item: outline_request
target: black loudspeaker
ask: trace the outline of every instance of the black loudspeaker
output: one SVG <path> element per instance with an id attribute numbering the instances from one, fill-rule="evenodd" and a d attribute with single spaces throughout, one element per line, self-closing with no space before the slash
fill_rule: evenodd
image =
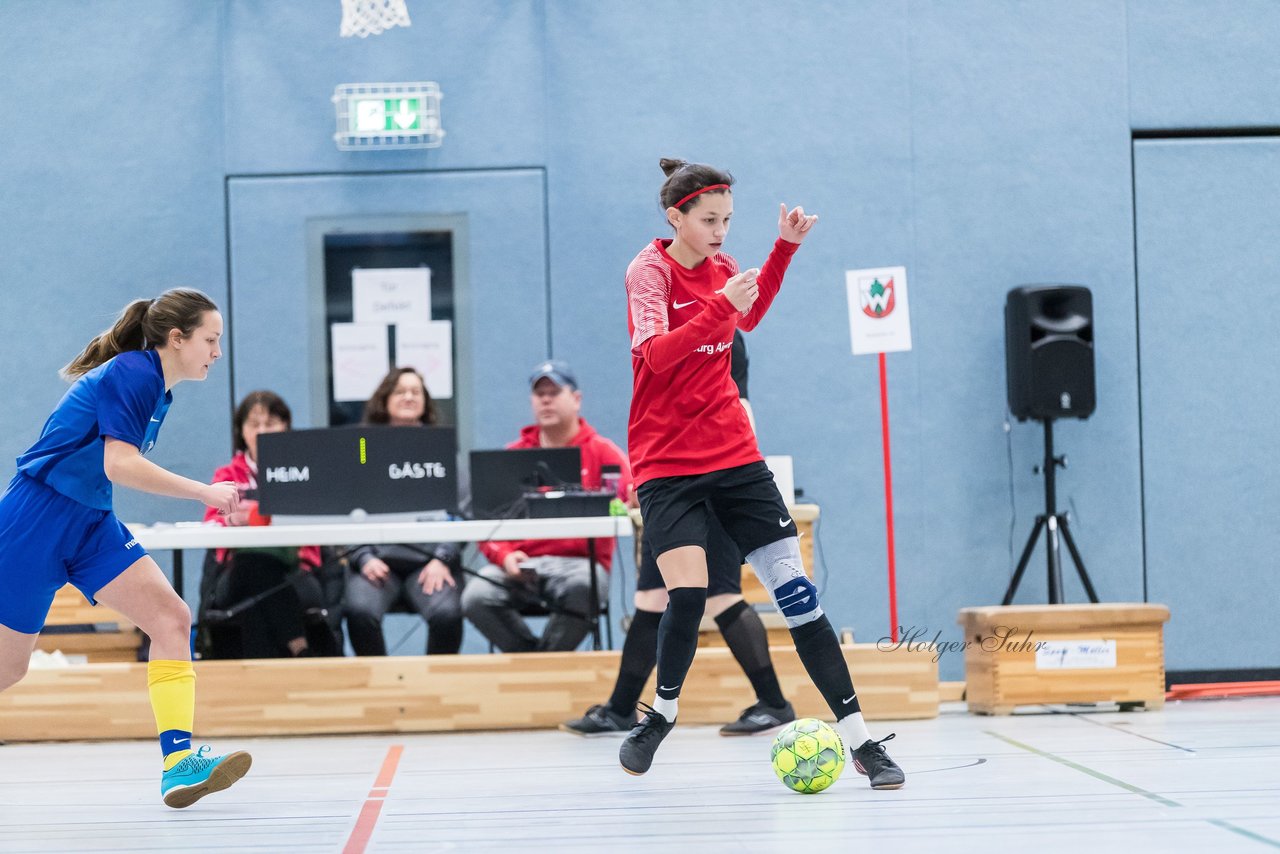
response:
<path id="1" fill-rule="evenodd" d="M 1093 322 L 1091 293 L 1086 287 L 1075 285 L 1028 285 L 1015 288 L 1008 293 L 1005 311 L 1008 406 L 1019 422 L 1029 419 L 1086 418 L 1094 412 L 1096 405 Z"/>

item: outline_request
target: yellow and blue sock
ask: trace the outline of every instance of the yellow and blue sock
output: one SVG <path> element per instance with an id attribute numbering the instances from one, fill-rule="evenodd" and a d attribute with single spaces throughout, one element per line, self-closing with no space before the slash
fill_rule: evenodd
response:
<path id="1" fill-rule="evenodd" d="M 191 661 L 165 660 L 153 660 L 148 663 L 148 684 L 150 697 L 164 760 L 164 770 L 169 770 L 191 753 L 191 735 L 193 727 L 195 702 L 195 673 Z"/>

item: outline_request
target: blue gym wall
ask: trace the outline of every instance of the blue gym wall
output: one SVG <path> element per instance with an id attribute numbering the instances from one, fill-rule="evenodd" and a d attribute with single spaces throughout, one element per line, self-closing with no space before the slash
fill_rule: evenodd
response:
<path id="1" fill-rule="evenodd" d="M 843 270 L 905 263 L 910 283 L 915 350 L 887 357 L 893 446 L 900 623 L 957 640 L 956 609 L 998 602 L 1034 516 L 1042 507 L 1039 425 L 1005 423 L 1002 304 L 1015 284 L 1075 282 L 1094 290 L 1099 411 L 1087 421 L 1059 423 L 1056 444 L 1071 460 L 1058 485 L 1095 584 L 1104 600 L 1171 602 L 1169 668 L 1275 665 L 1260 626 L 1241 625 L 1228 652 L 1208 636 L 1262 578 L 1272 535 L 1252 524 L 1178 548 L 1201 489 L 1275 505 L 1277 488 L 1255 474 L 1268 461 L 1244 441 L 1230 444 L 1224 464 L 1185 478 L 1178 466 L 1214 413 L 1176 417 L 1178 372 L 1163 367 L 1181 345 L 1146 333 L 1185 321 L 1186 302 L 1210 268 L 1223 218 L 1169 213 L 1205 201 L 1186 180 L 1202 163 L 1246 187 L 1252 169 L 1280 175 L 1275 158 L 1224 157 L 1205 141 L 1186 141 L 1172 161 L 1131 142 L 1131 131 L 1280 126 L 1279 6 L 1265 1 L 1076 0 L 1072 2 L 743 2 L 724 4 L 408 0 L 415 24 L 367 40 L 339 39 L 337 0 L 0 3 L 0 107 L 9 119 L 0 151 L 0 383 L 10 402 L 0 413 L 0 477 L 31 439 L 64 388 L 55 371 L 130 298 L 186 283 L 232 303 L 235 372 L 219 365 L 205 385 L 183 384 L 155 460 L 201 480 L 228 456 L 231 396 L 274 381 L 271 353 L 285 353 L 276 384 L 304 411 L 306 322 L 301 224 L 310 216 L 465 215 L 473 308 L 466 362 L 474 383 L 467 412 L 478 447 L 503 443 L 527 417 L 525 375 L 547 349 L 579 368 L 589 420 L 623 442 L 630 383 L 622 274 L 631 256 L 666 228 L 656 202 L 660 155 L 722 164 L 738 177 L 730 251 L 745 264 L 759 264 L 774 239 L 779 200 L 821 214 L 767 322 L 751 336 L 752 394 L 764 451 L 794 455 L 797 484 L 821 506 L 826 606 L 835 623 L 872 642 L 888 632 L 877 360 L 849 355 Z M 433 80 L 442 85 L 443 148 L 414 152 L 338 152 L 330 94 L 339 82 Z M 1278 250 L 1259 239 L 1236 247 L 1250 256 L 1232 286 L 1263 306 Z M 1230 336 L 1231 370 L 1244 390 L 1273 369 L 1274 350 Z M 125 493 L 116 502 L 123 519 L 196 518 L 196 506 Z M 1043 556 L 1037 552 L 1017 601 L 1044 602 Z M 1253 228 L 1275 216 L 1261 192 L 1236 212 Z M 1163 264 L 1192 234 L 1202 251 L 1184 265 Z M 1231 566 L 1220 596 L 1184 594 Z M 959 655 L 943 657 L 943 678 L 961 677 Z M 1068 598 L 1084 599 L 1067 563 Z M 1174 392 L 1143 386 L 1168 375 Z"/>

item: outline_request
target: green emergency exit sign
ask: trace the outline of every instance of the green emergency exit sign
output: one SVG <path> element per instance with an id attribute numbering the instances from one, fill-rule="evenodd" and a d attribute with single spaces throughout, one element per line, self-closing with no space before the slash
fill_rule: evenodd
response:
<path id="1" fill-rule="evenodd" d="M 444 135 L 440 120 L 440 88 L 433 82 L 412 83 L 380 83 L 342 84 L 336 87 L 332 99 L 336 109 L 337 125 L 334 139 L 341 150 L 363 150 L 397 148 L 426 148 L 439 146 Z"/>
<path id="2" fill-rule="evenodd" d="M 353 98 L 351 113 L 355 115 L 355 132 L 376 132 L 380 131 L 401 132 L 415 130 L 421 128 L 420 99 L 414 98 Z"/>

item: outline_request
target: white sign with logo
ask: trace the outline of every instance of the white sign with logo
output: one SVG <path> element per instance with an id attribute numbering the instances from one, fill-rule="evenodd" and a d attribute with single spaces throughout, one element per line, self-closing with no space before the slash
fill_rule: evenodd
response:
<path id="1" fill-rule="evenodd" d="M 904 351 L 909 351 L 912 346 L 905 266 L 846 271 L 846 283 L 853 355 L 857 355 Z"/>
<path id="2" fill-rule="evenodd" d="M 398 324 L 395 329 L 396 339 L 396 357 L 395 364 L 399 367 L 413 367 L 424 376 L 428 392 L 433 399 L 444 399 L 453 397 L 452 334 L 452 325 L 450 321 L 432 321 L 428 323 L 410 324 Z"/>
<path id="3" fill-rule="evenodd" d="M 1039 641 L 1036 651 L 1036 670 L 1061 669 L 1112 669 L 1116 668 L 1116 640 Z"/>
<path id="4" fill-rule="evenodd" d="M 406 268 L 356 268 L 352 272 L 353 318 L 355 323 L 379 323 L 388 325 L 406 323 L 425 323 L 431 320 L 430 269 L 426 267 Z"/>

